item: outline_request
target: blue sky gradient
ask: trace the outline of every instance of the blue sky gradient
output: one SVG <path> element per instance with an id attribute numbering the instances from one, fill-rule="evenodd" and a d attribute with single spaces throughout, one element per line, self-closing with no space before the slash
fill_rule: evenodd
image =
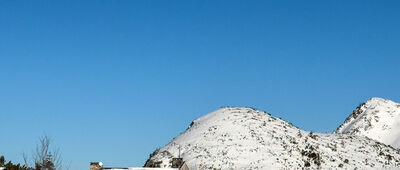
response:
<path id="1" fill-rule="evenodd" d="M 358 104 L 374 96 L 400 101 L 400 73 L 399 69 L 400 57 L 400 1 L 394 1 L 216 1 L 104 1 L 4 1 L 0 2 L 0 115 L 1 119 L 0 154 L 16 162 L 22 162 L 22 152 L 29 154 L 34 150 L 38 138 L 45 134 L 52 137 L 55 145 L 60 147 L 65 163 L 75 170 L 89 169 L 89 161 L 103 161 L 106 166 L 141 166 L 153 150 L 164 145 L 185 129 L 193 119 L 224 106 L 248 106 L 263 110 L 290 122 L 303 129 L 318 132 L 330 132 L 340 125 Z"/>

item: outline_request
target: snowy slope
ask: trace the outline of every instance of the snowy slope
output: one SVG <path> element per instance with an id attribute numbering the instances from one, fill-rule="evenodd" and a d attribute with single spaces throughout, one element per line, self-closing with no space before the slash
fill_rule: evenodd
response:
<path id="1" fill-rule="evenodd" d="M 398 148 L 400 148 L 400 104 L 392 101 L 380 98 L 372 98 L 358 107 L 353 112 L 345 121 L 335 132 L 336 133 L 359 135 L 366 136 L 391 146 Z"/>
<path id="2" fill-rule="evenodd" d="M 177 157 L 181 152 L 181 156 L 191 169 L 302 169 L 307 166 L 310 169 L 335 169 L 339 168 L 350 169 L 367 169 L 398 168 L 400 157 L 399 150 L 387 146 L 371 139 L 361 136 L 356 136 L 344 134 L 323 134 L 306 132 L 295 127 L 289 123 L 263 112 L 250 108 L 232 108 L 223 108 L 206 115 L 195 120 L 186 131 L 182 133 L 161 149 L 154 152 L 146 163 L 146 166 L 153 166 L 170 167 L 172 158 Z"/>

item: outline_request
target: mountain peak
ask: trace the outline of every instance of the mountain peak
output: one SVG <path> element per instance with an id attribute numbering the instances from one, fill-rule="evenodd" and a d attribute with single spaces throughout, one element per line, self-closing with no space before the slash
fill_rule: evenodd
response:
<path id="1" fill-rule="evenodd" d="M 391 104 L 395 103 L 395 102 L 391 100 L 378 97 L 373 97 L 369 99 L 364 103 L 381 103 L 379 104 L 386 103 L 393 103 Z"/>
<path id="2" fill-rule="evenodd" d="M 360 104 L 338 129 L 334 132 L 340 134 L 346 134 L 359 135 L 368 137 L 400 149 L 400 104 L 393 101 L 381 98 L 374 97 L 370 99 L 364 103 Z"/>
<path id="3" fill-rule="evenodd" d="M 265 112 L 251 108 L 243 107 L 224 107 L 215 111 L 205 115 L 193 121 L 189 128 L 160 149 L 153 152 L 150 156 L 145 165 L 147 167 L 172 167 L 173 158 L 181 157 L 191 169 L 285 169 L 288 167 L 295 169 L 336 169 L 339 167 L 346 169 L 353 169 L 357 168 L 366 169 L 376 169 L 384 166 L 391 167 L 395 167 L 395 162 L 400 160 L 399 151 L 382 144 L 378 142 L 362 136 L 356 136 L 344 134 L 324 134 L 307 132 L 297 128 L 290 123 L 270 115 Z M 368 159 L 373 156 L 376 159 Z M 387 160 L 388 156 L 392 160 Z"/>

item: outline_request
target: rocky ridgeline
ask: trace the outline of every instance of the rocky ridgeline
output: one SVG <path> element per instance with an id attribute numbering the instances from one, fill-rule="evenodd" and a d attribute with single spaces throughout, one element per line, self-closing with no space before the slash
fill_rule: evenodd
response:
<path id="1" fill-rule="evenodd" d="M 203 116 L 193 121 L 187 130 L 175 138 L 163 148 L 159 149 L 152 153 L 146 163 L 145 167 L 171 167 L 172 159 L 180 155 L 191 169 L 305 169 L 336 169 L 340 168 L 349 169 L 393 169 L 400 168 L 400 151 L 388 145 L 361 135 L 354 135 L 357 133 L 341 133 L 340 129 L 344 129 L 343 125 L 333 134 L 326 134 L 307 132 L 300 129 L 285 121 L 274 117 L 267 113 L 250 108 L 230 107 L 225 107 Z M 363 110 L 366 105 L 362 105 L 358 109 L 351 117 L 355 119 L 363 114 Z M 348 118 L 345 123 L 349 124 L 354 119 Z"/>
<path id="2" fill-rule="evenodd" d="M 349 134 L 361 136 L 366 136 L 370 138 L 394 147 L 396 148 L 400 148 L 400 104 L 392 101 L 380 98 L 373 98 L 357 107 L 349 117 L 345 121 L 334 133 L 341 134 Z"/>

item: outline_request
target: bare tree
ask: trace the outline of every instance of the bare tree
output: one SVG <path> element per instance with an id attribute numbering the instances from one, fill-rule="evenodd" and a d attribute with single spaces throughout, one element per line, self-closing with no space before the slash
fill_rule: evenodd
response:
<path id="1" fill-rule="evenodd" d="M 60 155 L 59 148 L 55 148 L 51 150 L 50 151 L 51 139 L 47 136 L 46 135 L 40 138 L 39 137 L 39 142 L 36 147 L 35 153 L 33 154 L 33 158 L 35 162 L 35 169 L 38 170 L 61 170 L 62 168 L 62 160 Z"/>
<path id="2" fill-rule="evenodd" d="M 22 155 L 24 160 L 24 166 L 29 167 L 28 158 L 26 154 L 25 155 L 25 151 Z"/>

